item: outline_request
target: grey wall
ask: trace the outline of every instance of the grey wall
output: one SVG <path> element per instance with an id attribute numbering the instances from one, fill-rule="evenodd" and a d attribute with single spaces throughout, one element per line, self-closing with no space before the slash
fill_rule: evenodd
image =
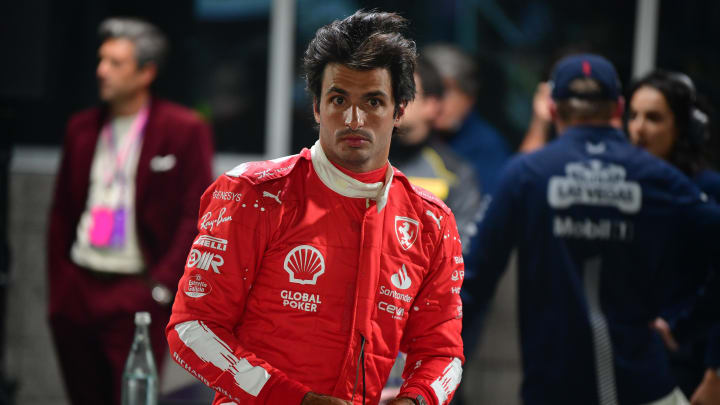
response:
<path id="1" fill-rule="evenodd" d="M 26 405 L 67 404 L 61 384 L 54 352 L 50 339 L 46 313 L 47 291 L 46 285 L 45 258 L 46 245 L 44 236 L 47 220 L 47 214 L 54 175 L 18 174 L 13 173 L 9 183 L 9 234 L 11 253 L 11 282 L 8 297 L 6 367 L 9 377 L 17 380 L 20 385 L 16 403 Z"/>

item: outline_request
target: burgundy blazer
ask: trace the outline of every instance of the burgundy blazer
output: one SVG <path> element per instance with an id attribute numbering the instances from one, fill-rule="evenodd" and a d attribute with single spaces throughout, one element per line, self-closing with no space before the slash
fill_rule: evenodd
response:
<path id="1" fill-rule="evenodd" d="M 213 141 L 210 128 L 191 110 L 167 101 L 153 98 L 144 134 L 136 176 L 136 227 L 140 246 L 146 265 L 146 274 L 139 276 L 117 276 L 99 275 L 76 265 L 70 260 L 70 249 L 75 240 L 79 219 L 86 207 L 91 166 L 100 130 L 107 117 L 105 108 L 94 108 L 77 113 L 70 118 L 67 126 L 62 160 L 57 175 L 54 196 L 50 211 L 48 236 L 49 312 L 51 317 L 68 317 L 76 321 L 91 321 L 100 317 L 156 308 L 150 292 L 153 283 L 161 283 L 174 292 L 184 269 L 184 263 L 194 236 L 200 196 L 212 180 Z M 174 156 L 175 165 L 167 164 L 170 155 Z M 166 165 L 159 165 L 157 160 L 164 157 Z"/>

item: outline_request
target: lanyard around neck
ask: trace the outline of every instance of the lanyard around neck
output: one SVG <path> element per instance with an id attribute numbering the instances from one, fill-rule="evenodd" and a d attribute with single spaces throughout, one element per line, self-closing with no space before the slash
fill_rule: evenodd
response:
<path id="1" fill-rule="evenodd" d="M 149 113 L 149 107 L 146 103 L 140 110 L 129 128 L 126 141 L 120 146 L 117 134 L 115 134 L 111 124 L 111 120 L 105 123 L 102 129 L 101 134 L 102 139 L 105 143 L 111 155 L 115 156 L 113 164 L 106 172 L 105 180 L 105 184 L 109 185 L 113 180 L 117 176 L 123 177 L 123 171 L 131 152 L 137 145 L 142 138 Z"/>

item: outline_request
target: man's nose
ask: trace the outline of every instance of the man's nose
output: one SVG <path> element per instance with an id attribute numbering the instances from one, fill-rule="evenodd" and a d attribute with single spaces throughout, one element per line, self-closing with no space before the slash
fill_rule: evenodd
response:
<path id="1" fill-rule="evenodd" d="M 107 70 L 107 62 L 100 60 L 98 63 L 96 70 L 96 75 L 98 78 L 102 78 L 105 74 Z"/>
<path id="2" fill-rule="evenodd" d="M 365 112 L 361 110 L 358 106 L 351 106 L 345 112 L 345 125 L 351 129 L 356 130 L 364 126 L 365 116 Z"/>

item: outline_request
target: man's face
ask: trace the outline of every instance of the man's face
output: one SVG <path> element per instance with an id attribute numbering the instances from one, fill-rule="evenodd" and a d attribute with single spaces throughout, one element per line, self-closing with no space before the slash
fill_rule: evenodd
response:
<path id="1" fill-rule="evenodd" d="M 434 119 L 436 119 L 440 111 L 440 102 L 438 98 L 433 96 L 426 96 L 419 75 L 414 75 L 416 90 L 415 99 L 408 103 L 403 117 L 399 124 L 400 134 L 397 140 L 406 145 L 415 145 L 425 140 L 430 133 L 431 125 Z"/>
<path id="2" fill-rule="evenodd" d="M 472 107 L 474 103 L 474 99 L 462 91 L 454 80 L 450 79 L 445 79 L 445 91 L 442 100 L 442 106 L 440 115 L 436 119 L 433 126 L 440 131 L 454 131 L 458 130 Z"/>
<path id="3" fill-rule="evenodd" d="M 376 69 L 364 71 L 354 70 L 340 64 L 332 63 L 325 67 L 322 81 L 320 99 L 314 102 L 314 117 L 319 126 L 319 136 L 324 152 L 331 161 L 354 172 L 366 172 L 383 167 L 387 162 L 393 129 L 403 112 L 401 107 L 398 117 L 394 116 L 395 103 L 392 94 L 391 78 L 388 69 Z"/>
<path id="4" fill-rule="evenodd" d="M 154 72 L 148 65 L 139 70 L 135 55 L 135 46 L 130 40 L 122 38 L 107 39 L 101 46 L 98 53 L 99 60 L 96 72 L 99 88 L 100 99 L 106 102 L 119 102 L 129 99 L 149 86 L 154 76 Z"/>

